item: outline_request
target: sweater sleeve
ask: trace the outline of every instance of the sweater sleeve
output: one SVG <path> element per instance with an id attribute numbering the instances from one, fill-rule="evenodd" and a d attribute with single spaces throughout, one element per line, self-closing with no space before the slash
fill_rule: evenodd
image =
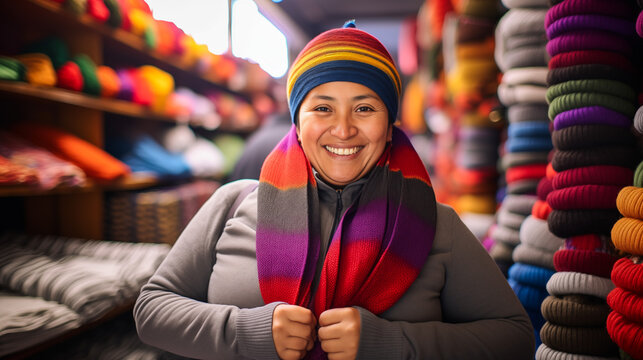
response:
<path id="1" fill-rule="evenodd" d="M 452 209 L 448 209 L 445 219 L 441 219 L 447 231 L 435 236 L 450 236 L 452 243 L 450 255 L 445 264 L 445 273 L 444 286 L 441 293 L 442 321 L 416 322 L 390 321 L 377 316 L 359 307 L 362 323 L 362 333 L 360 341 L 359 359 L 527 359 L 534 359 L 535 343 L 533 327 L 524 309 L 497 266 L 475 237 Z"/>
<path id="2" fill-rule="evenodd" d="M 235 306 L 208 303 L 207 298 L 210 275 L 214 264 L 216 243 L 223 230 L 226 215 L 240 191 L 251 183 L 245 180 L 230 183 L 223 186 L 216 191 L 197 213 L 182 233 L 166 258 L 146 285 L 144 285 L 134 307 L 134 316 L 139 336 L 143 342 L 176 354 L 193 358 L 206 359 L 218 359 L 277 358 L 271 334 L 272 313 L 276 303 L 249 309 L 241 309 Z"/>

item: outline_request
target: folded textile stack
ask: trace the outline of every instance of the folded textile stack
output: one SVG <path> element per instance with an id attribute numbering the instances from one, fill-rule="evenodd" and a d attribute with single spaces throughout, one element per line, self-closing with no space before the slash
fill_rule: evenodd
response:
<path id="1" fill-rule="evenodd" d="M 219 182 L 200 180 L 189 183 L 165 188 L 140 191 L 109 193 L 106 200 L 106 225 L 107 239 L 120 241 L 124 241 L 173 244 L 187 224 L 218 186 Z"/>
<path id="2" fill-rule="evenodd" d="M 522 221 L 531 214 L 531 208 L 536 199 L 536 190 L 539 182 L 545 175 L 548 154 L 552 148 L 545 95 L 546 91 L 547 57 L 544 47 L 547 41 L 543 24 L 548 6 L 545 0 L 539 1 L 502 1 L 508 10 L 501 18 L 495 31 L 496 45 L 494 53 L 495 60 L 503 74 L 498 89 L 498 98 L 506 110 L 506 117 L 509 124 L 507 129 L 506 138 L 501 150 L 501 168 L 504 174 L 503 191 L 498 194 L 499 207 L 495 224 L 485 240 L 491 255 L 506 275 L 509 268 L 513 263 L 512 253 L 521 240 L 519 235 Z M 509 209 L 520 198 L 529 203 L 520 213 Z M 539 306 L 532 302 L 528 309 L 539 313 Z M 519 285 L 514 279 L 510 279 L 515 291 Z"/>
<path id="3" fill-rule="evenodd" d="M 55 301 L 48 301 L 40 297 L 26 296 L 10 292 L 0 291 L 0 356 L 4 356 L 21 350 L 45 341 L 79 327 L 81 323 L 80 316 L 68 307 Z"/>
<path id="4" fill-rule="evenodd" d="M 165 244 L 144 244 L 76 239 L 54 236 L 34 236 L 5 234 L 0 237 L 0 287 L 12 292 L 0 294 L 0 324 L 0 356 L 24 349 L 99 318 L 111 310 L 135 299 L 141 287 L 151 276 L 171 248 Z"/>
<path id="5" fill-rule="evenodd" d="M 553 255 L 556 272 L 547 284 L 548 294 L 566 301 L 565 311 L 550 312 L 543 306 L 543 314 L 548 321 L 541 330 L 542 343 L 537 352 L 537 359 L 559 358 L 560 353 L 610 358 L 618 357 L 618 348 L 611 339 L 606 328 L 607 314 L 605 305 L 608 293 L 615 288 L 609 276 L 618 257 L 609 234 L 620 215 L 616 206 L 617 195 L 624 186 L 631 185 L 633 170 L 639 160 L 635 137 L 630 130 L 637 105 L 637 85 L 634 55 L 634 9 L 630 1 L 558 0 L 552 1 L 545 20 L 548 41 L 546 49 L 551 58 L 549 62 L 547 100 L 549 104 L 548 115 L 553 124 L 552 139 L 555 151 L 550 164 L 555 172 L 552 182 L 553 189 L 547 196 L 546 200 L 552 210 L 547 219 L 550 231 L 565 240 L 565 245 Z"/>

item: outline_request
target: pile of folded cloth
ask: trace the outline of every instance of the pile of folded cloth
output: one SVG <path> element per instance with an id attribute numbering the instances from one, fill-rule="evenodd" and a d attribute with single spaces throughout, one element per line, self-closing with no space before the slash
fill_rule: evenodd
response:
<path id="1" fill-rule="evenodd" d="M 0 297 L 0 355 L 6 355 L 29 347 L 99 318 L 115 308 L 133 302 L 142 286 L 154 272 L 169 251 L 168 244 L 141 244 L 94 240 L 87 240 L 53 236 L 35 236 L 4 234 L 0 239 L 0 286 L 3 290 Z"/>

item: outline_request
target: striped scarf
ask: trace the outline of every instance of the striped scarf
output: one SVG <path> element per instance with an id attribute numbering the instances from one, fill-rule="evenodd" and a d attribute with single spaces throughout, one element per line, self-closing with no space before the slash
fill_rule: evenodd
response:
<path id="1" fill-rule="evenodd" d="M 376 314 L 382 313 L 396 302 L 405 292 L 418 275 L 432 247 L 436 225 L 436 200 L 427 172 L 410 142 L 401 130 L 394 128 L 392 140 L 372 171 L 357 200 L 345 211 L 333 235 L 324 261 L 318 286 L 314 294 L 311 288 L 320 251 L 320 216 L 317 184 L 310 164 L 297 140 L 294 126 L 266 159 L 261 172 L 258 199 L 258 218 L 256 236 L 257 258 L 260 289 L 265 303 L 279 301 L 310 308 L 317 317 L 327 309 L 352 306 L 360 306 Z"/>

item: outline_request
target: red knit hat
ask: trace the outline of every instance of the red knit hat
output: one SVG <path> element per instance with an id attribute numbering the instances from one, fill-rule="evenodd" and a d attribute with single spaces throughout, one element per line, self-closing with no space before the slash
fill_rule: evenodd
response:
<path id="1" fill-rule="evenodd" d="M 579 185 L 618 185 L 622 187 L 632 184 L 633 172 L 630 168 L 618 166 L 604 165 L 597 165 L 567 169 L 557 173 L 552 180 L 552 185 L 554 189 L 559 189 Z"/>
<path id="2" fill-rule="evenodd" d="M 552 191 L 547 196 L 547 203 L 554 209 L 559 210 L 582 209 L 605 209 L 616 208 L 616 199 L 621 188 L 620 186 L 600 185 L 579 185 Z"/>
<path id="3" fill-rule="evenodd" d="M 608 253 L 588 250 L 561 249 L 554 253 L 553 259 L 556 272 L 557 271 L 569 271 L 586 273 L 606 278 L 609 278 L 614 264 L 619 258 Z"/>
<path id="4" fill-rule="evenodd" d="M 552 209 L 546 201 L 541 200 L 537 200 L 533 205 L 531 214 L 535 217 L 546 221 Z"/>
<path id="5" fill-rule="evenodd" d="M 643 295 L 643 261 L 637 257 L 625 257 L 618 260 L 614 265 L 611 275 L 611 279 L 616 286 L 636 293 L 639 295 Z"/>
<path id="6" fill-rule="evenodd" d="M 607 331 L 614 342 L 622 349 L 634 358 L 637 359 L 641 359 L 643 355 L 643 325 L 632 322 L 628 320 L 622 315 L 616 311 L 612 311 L 607 319 Z"/>
<path id="7" fill-rule="evenodd" d="M 619 287 L 617 287 L 609 293 L 607 299 L 607 304 L 615 311 L 616 311 L 630 321 L 643 325 L 643 296 L 642 296 Z"/>

